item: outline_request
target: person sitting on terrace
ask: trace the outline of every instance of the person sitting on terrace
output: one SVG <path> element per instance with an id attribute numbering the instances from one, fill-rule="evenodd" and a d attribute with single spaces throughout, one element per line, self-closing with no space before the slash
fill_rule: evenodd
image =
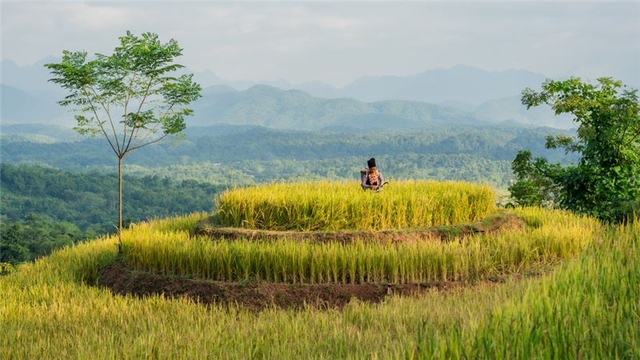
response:
<path id="1" fill-rule="evenodd" d="M 381 172 L 377 170 L 375 158 L 370 158 L 367 162 L 367 168 L 360 171 L 361 175 L 361 185 L 364 191 L 369 189 L 379 191 L 385 183 L 384 178 Z"/>

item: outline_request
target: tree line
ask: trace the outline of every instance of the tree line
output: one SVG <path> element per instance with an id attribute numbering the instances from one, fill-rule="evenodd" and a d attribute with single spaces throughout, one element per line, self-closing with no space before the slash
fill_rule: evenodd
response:
<path id="1" fill-rule="evenodd" d="M 272 180 L 311 179 L 323 178 L 334 179 L 349 179 L 357 176 L 358 169 L 366 165 L 363 161 L 373 156 L 380 160 L 381 169 L 393 178 L 436 179 L 451 179 L 484 182 L 490 182 L 493 186 L 506 189 L 513 177 L 509 164 L 519 150 L 530 149 L 536 155 L 563 163 L 574 161 L 575 157 L 560 150 L 546 149 L 544 145 L 546 134 L 569 135 L 573 132 L 546 128 L 459 126 L 439 126 L 413 131 L 377 131 L 350 133 L 316 131 L 310 132 L 276 130 L 259 127 L 228 127 L 186 128 L 186 140 L 171 141 L 142 148 L 128 156 L 124 166 L 127 173 L 142 176 L 156 174 L 178 180 L 189 179 L 218 184 L 251 184 Z M 115 160 L 101 139 L 88 139 L 81 141 L 63 141 L 56 143 L 40 143 L 25 141 L 13 141 L 0 143 L 0 154 L 5 163 L 43 163 L 59 168 L 79 171 L 98 170 L 104 172 L 114 172 Z"/>

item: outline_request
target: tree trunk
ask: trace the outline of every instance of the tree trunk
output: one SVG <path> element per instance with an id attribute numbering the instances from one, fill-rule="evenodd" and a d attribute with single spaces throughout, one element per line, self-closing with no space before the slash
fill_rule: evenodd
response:
<path id="1" fill-rule="evenodd" d="M 118 156 L 118 175 L 119 195 L 118 206 L 119 210 L 118 221 L 118 254 L 122 253 L 122 239 L 123 217 L 123 187 L 122 172 L 122 168 L 123 156 Z"/>

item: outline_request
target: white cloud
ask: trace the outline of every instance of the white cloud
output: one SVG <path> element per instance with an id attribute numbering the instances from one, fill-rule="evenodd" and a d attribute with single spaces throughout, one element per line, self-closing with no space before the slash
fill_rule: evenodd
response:
<path id="1" fill-rule="evenodd" d="M 640 83 L 640 74 L 633 69 L 640 61 L 640 2 L 603 3 L 599 2 L 462 2 L 458 3 L 354 2 L 345 3 L 329 2 L 158 2 L 94 1 L 67 2 L 2 2 L 2 56 L 22 64 L 32 63 L 49 55 L 59 55 L 63 49 L 109 52 L 117 45 L 117 37 L 130 30 L 136 33 L 148 31 L 156 32 L 164 39 L 175 38 L 184 49 L 183 63 L 195 70 L 210 69 L 219 76 L 230 79 L 268 79 L 285 78 L 294 82 L 317 80 L 343 85 L 363 75 L 407 75 L 434 68 L 465 64 L 491 70 L 519 68 L 540 72 L 552 77 L 577 73 L 590 75 L 602 72 L 611 72 Z"/>
<path id="2" fill-rule="evenodd" d="M 74 26 L 80 29 L 85 29 L 88 31 L 102 31 L 106 29 L 120 28 L 131 22 L 130 12 L 126 8 L 108 6 L 104 5 L 98 6 L 83 4 L 63 4 L 57 6 L 62 6 L 67 9 L 64 11 L 64 17 L 69 21 L 71 26 Z"/>

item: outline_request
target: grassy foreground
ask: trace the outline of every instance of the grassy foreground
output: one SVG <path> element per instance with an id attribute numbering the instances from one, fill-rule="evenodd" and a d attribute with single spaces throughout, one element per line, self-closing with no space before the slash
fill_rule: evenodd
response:
<path id="1" fill-rule="evenodd" d="M 378 305 L 353 302 L 341 311 L 308 309 L 297 312 L 275 309 L 254 313 L 238 308 L 206 308 L 185 300 L 167 300 L 160 296 L 142 299 L 115 296 L 106 290 L 93 287 L 101 267 L 115 258 L 115 239 L 107 238 L 59 251 L 34 263 L 19 266 L 16 272 L 0 279 L 0 359 L 68 359 L 157 358 L 168 359 L 325 358 L 480 358 L 503 359 L 640 358 L 640 225 L 633 226 L 612 228 L 586 239 L 581 252 L 566 261 L 553 273 L 532 279 L 489 286 L 483 285 L 442 293 L 434 291 L 421 297 L 407 298 L 394 297 Z M 156 223 L 155 236 L 160 236 L 188 231 L 199 218 L 195 216 Z M 542 229 L 545 222 L 557 215 L 534 210 L 523 212 L 525 221 Z M 563 235 L 561 228 L 540 235 L 540 245 Z"/>

